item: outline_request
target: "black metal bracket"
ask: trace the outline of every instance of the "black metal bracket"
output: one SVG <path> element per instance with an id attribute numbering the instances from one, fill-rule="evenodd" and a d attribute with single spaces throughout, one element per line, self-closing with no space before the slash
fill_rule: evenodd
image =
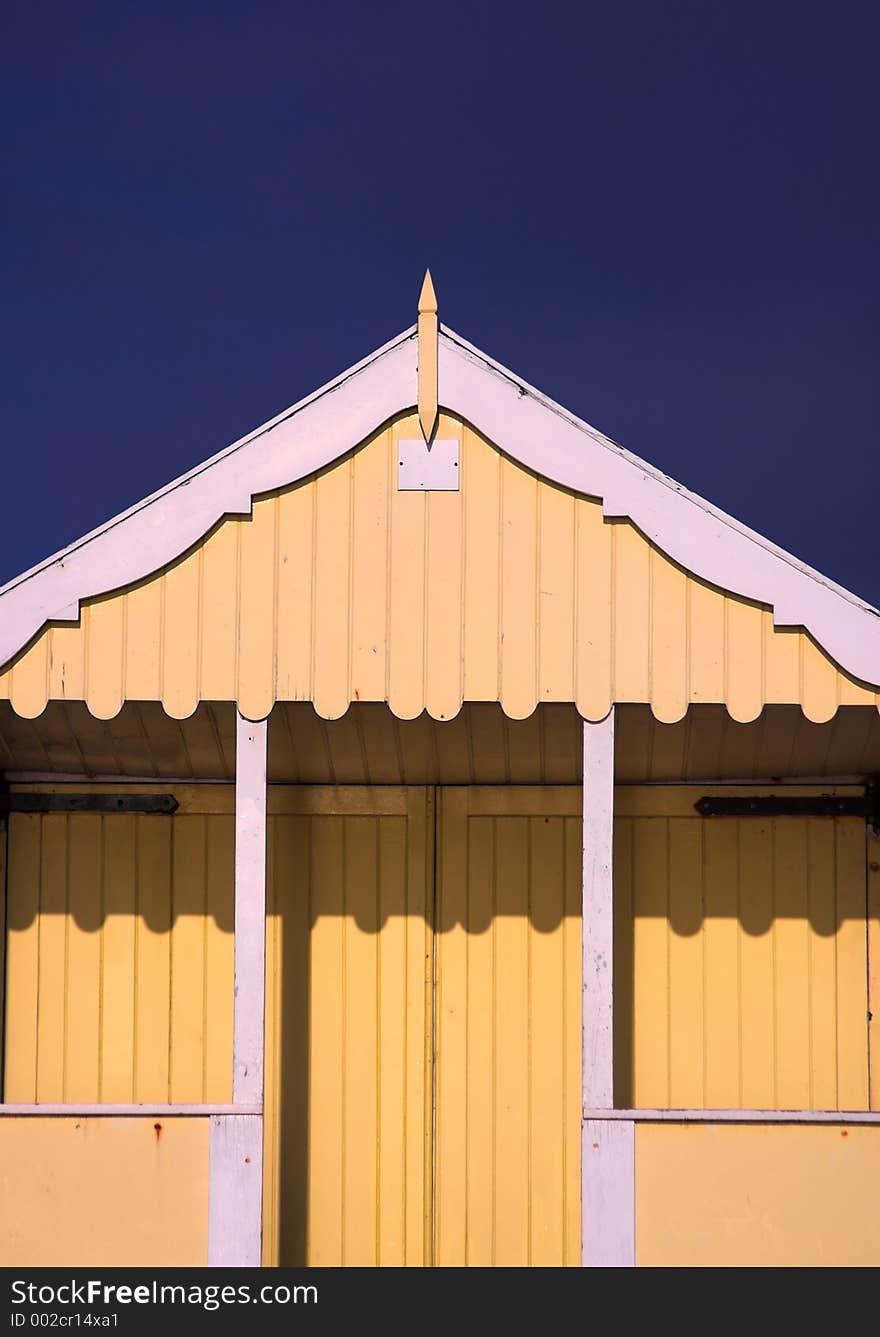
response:
<path id="1" fill-rule="evenodd" d="M 829 794 L 811 796 L 785 795 L 750 796 L 705 796 L 699 799 L 694 806 L 701 815 L 713 817 L 850 816 L 864 819 L 880 834 L 880 783 L 874 781 L 867 785 L 862 795 L 840 796 Z"/>
<path id="2" fill-rule="evenodd" d="M 12 813 L 73 813 L 130 814 L 135 813 L 169 815 L 177 811 L 179 804 L 173 794 L 160 794 L 116 793 L 112 794 L 76 793 L 11 792 L 7 787 L 0 790 L 0 814 L 5 815 Z"/>

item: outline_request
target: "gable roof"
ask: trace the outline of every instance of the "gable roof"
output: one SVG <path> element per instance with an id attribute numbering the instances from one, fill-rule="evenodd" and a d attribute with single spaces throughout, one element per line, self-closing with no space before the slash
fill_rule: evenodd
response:
<path id="1" fill-rule="evenodd" d="M 441 326 L 438 349 L 440 406 L 468 422 L 513 460 L 551 482 L 600 501 L 606 518 L 626 518 L 668 556 L 692 574 L 730 594 L 772 607 L 775 627 L 803 627 L 846 673 L 873 687 L 880 685 L 880 612 L 744 526 L 568 412 L 445 326 Z M 224 515 L 250 515 L 253 497 L 299 482 L 343 457 L 389 420 L 414 408 L 417 397 L 417 339 L 414 325 L 323 387 L 208 460 L 0 589 L 0 667 L 15 657 L 48 622 L 76 622 L 82 601 L 124 588 L 164 568 L 205 536 Z"/>

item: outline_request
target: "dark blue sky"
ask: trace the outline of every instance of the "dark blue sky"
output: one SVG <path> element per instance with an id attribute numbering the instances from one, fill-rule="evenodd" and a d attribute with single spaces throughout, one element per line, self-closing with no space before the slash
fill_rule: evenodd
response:
<path id="1" fill-rule="evenodd" d="M 875 1 L 752 0 L 457 3 L 227 3 L 7 0 L 3 18 L 4 192 L 2 263 L 5 524 L 0 529 L 0 580 L 9 578 L 267 419 L 411 323 L 425 263 L 434 271 L 442 320 L 611 436 L 867 599 L 880 602 L 878 395 L 878 171 L 880 8 Z"/>

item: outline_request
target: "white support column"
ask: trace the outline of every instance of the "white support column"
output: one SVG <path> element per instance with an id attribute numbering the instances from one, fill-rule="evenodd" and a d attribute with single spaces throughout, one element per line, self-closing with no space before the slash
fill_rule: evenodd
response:
<path id="1" fill-rule="evenodd" d="M 584 722 L 583 788 L 582 1059 L 583 1109 L 610 1110 L 614 1105 L 613 1068 L 613 889 L 614 707 L 600 723 Z M 582 1119 L 582 1262 L 584 1266 L 632 1266 L 634 1262 L 634 1130 L 632 1124 L 611 1125 Z"/>
<path id="2" fill-rule="evenodd" d="M 582 1211 L 582 1262 L 586 1267 L 633 1267 L 635 1260 L 634 1144 L 634 1123 L 630 1121 L 585 1120 L 583 1126 L 582 1149 L 582 1188 L 585 1205 Z"/>
<path id="3" fill-rule="evenodd" d="M 262 1107 L 264 1087 L 265 946 L 267 833 L 267 721 L 252 723 L 238 714 L 236 736 L 233 1072 L 233 1106 Z M 263 1114 L 235 1113 L 211 1119 L 208 1263 L 212 1266 L 259 1266 L 262 1241 L 262 1164 Z"/>
<path id="4" fill-rule="evenodd" d="M 583 1108 L 608 1109 L 613 1108 L 613 881 L 612 868 L 614 757 L 614 708 L 608 716 L 597 724 L 584 721 L 583 788 Z"/>

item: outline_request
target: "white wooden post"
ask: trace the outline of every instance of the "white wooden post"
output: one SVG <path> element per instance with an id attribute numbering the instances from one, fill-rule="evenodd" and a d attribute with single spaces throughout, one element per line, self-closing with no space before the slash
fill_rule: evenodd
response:
<path id="1" fill-rule="evenodd" d="M 252 723 L 238 714 L 236 735 L 233 1074 L 233 1105 L 255 1105 L 262 1111 L 264 1074 L 265 946 L 267 826 L 266 811 L 267 721 Z M 262 1239 L 262 1169 L 263 1113 L 221 1115 L 211 1119 L 208 1263 L 213 1266 L 260 1266 Z"/>
<path id="2" fill-rule="evenodd" d="M 584 722 L 583 785 L 583 904 L 582 939 L 583 963 L 583 1109 L 597 1112 L 614 1108 L 613 1067 L 613 879 L 614 707 L 600 723 Z M 605 1122 L 582 1119 L 582 1261 L 584 1266 L 632 1266 L 634 1261 L 634 1131 L 632 1122 Z"/>

